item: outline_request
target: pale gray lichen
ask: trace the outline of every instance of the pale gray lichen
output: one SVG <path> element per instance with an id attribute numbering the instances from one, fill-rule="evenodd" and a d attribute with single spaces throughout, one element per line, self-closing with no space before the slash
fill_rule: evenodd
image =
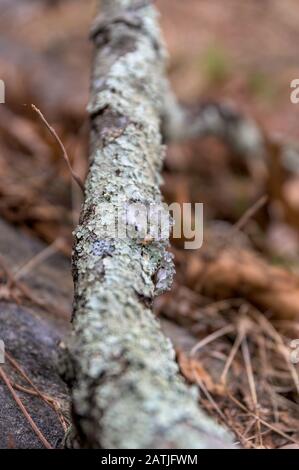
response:
<path id="1" fill-rule="evenodd" d="M 107 255 L 112 255 L 112 254 L 114 250 L 114 245 L 112 241 L 108 239 L 102 239 L 100 240 L 95 240 L 92 245 L 92 253 L 93 255 L 101 257 Z"/>
<path id="2" fill-rule="evenodd" d="M 164 54 L 157 22 L 157 13 L 153 6 L 139 7 L 136 13 L 140 19 L 140 28 L 121 21 L 109 28 L 109 14 L 121 14 L 123 7 L 133 7 L 139 3 L 128 0 L 111 0 L 103 2 L 103 10 L 106 14 L 105 39 L 95 44 L 103 44 L 96 49 L 89 109 L 92 118 L 90 169 L 86 184 L 86 198 L 82 212 L 80 224 L 75 233 L 75 246 L 73 260 L 75 294 L 72 336 L 68 344 L 68 355 L 64 370 L 71 387 L 73 422 L 82 447 L 101 448 L 194 448 L 232 447 L 231 435 L 207 417 L 200 409 L 194 395 L 179 376 L 173 345 L 162 333 L 159 325 L 148 305 L 155 296 L 170 287 L 174 270 L 171 255 L 167 252 L 168 240 L 156 240 L 145 245 L 133 238 L 107 238 L 107 228 L 113 212 L 121 205 L 120 199 L 155 204 L 161 200 L 159 171 L 165 150 L 161 142 L 160 123 L 163 89 L 161 84 L 165 79 Z M 106 202 L 110 203 L 108 213 L 104 214 L 98 209 Z M 107 47 L 114 51 L 112 61 L 107 52 Z M 124 43 L 129 36 L 130 43 L 126 53 Z M 120 56 L 116 53 L 118 45 L 122 45 Z M 98 130 L 105 129 L 105 135 Z"/>

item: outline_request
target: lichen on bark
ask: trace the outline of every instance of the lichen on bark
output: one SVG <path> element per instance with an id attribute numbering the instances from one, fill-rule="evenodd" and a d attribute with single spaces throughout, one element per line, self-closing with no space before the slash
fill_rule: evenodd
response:
<path id="1" fill-rule="evenodd" d="M 109 225 L 112 213 L 125 201 L 150 205 L 161 201 L 160 186 L 161 180 L 160 173 L 164 152 L 160 132 L 165 76 L 165 52 L 161 41 L 156 10 L 152 5 L 130 0 L 105 0 L 102 5 L 104 16 L 100 23 L 97 19 L 92 31 L 95 50 L 90 103 L 88 109 L 91 119 L 90 168 L 86 183 L 86 196 L 79 225 L 75 232 L 73 267 L 75 292 L 72 334 L 65 353 L 63 373 L 71 388 L 73 424 L 80 447 L 94 448 L 195 448 L 232 447 L 231 435 L 212 421 L 199 409 L 196 393 L 185 384 L 178 372 L 174 350 L 169 340 L 163 335 L 150 307 L 154 296 L 170 287 L 173 274 L 172 259 L 167 251 L 168 240 L 154 239 L 144 245 L 136 238 L 109 237 Z M 112 211 L 101 212 L 99 208 L 107 202 Z"/>

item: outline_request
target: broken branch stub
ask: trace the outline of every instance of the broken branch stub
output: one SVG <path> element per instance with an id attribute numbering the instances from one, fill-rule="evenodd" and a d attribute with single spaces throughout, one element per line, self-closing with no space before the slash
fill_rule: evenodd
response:
<path id="1" fill-rule="evenodd" d="M 169 340 L 165 338 L 150 308 L 154 296 L 169 288 L 172 282 L 173 268 L 171 256 L 167 251 L 168 241 L 155 239 L 143 245 L 138 239 L 109 237 L 109 226 L 111 215 L 125 200 L 149 205 L 161 200 L 160 187 L 160 171 L 164 150 L 161 144 L 160 119 L 162 112 L 165 53 L 161 43 L 156 11 L 153 6 L 127 0 L 102 1 L 103 22 L 96 24 L 92 30 L 95 51 L 90 105 L 91 133 L 90 168 L 85 187 L 85 201 L 79 226 L 76 231 L 73 259 L 73 272 L 75 292 L 72 335 L 67 347 L 63 373 L 71 387 L 73 426 L 80 446 L 91 448 L 200 448 L 232 447 L 231 435 L 215 423 L 200 410 L 195 394 L 188 388 L 179 375 L 173 348 Z M 103 212 L 99 209 L 103 203 L 109 203 L 110 210 Z"/>

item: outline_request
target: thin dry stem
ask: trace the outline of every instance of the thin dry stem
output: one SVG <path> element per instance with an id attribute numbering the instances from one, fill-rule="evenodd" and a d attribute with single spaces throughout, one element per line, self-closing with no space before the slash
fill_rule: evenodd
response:
<path id="1" fill-rule="evenodd" d="M 256 415 L 260 418 L 259 411 L 258 401 L 255 382 L 250 355 L 250 351 L 249 350 L 246 336 L 244 336 L 241 346 L 248 380 L 251 395 L 254 408 Z M 256 421 L 257 427 L 257 431 L 259 443 L 260 446 L 263 446 L 261 431 L 260 419 Z"/>
<path id="2" fill-rule="evenodd" d="M 32 429 L 43 444 L 47 449 L 52 449 L 52 447 L 31 417 L 22 401 L 21 400 L 18 395 L 13 388 L 11 383 L 10 380 L 7 375 L 4 371 L 2 366 L 0 366 L 0 375 L 10 392 L 13 398 L 27 420 Z"/>
<path id="3" fill-rule="evenodd" d="M 281 436 L 290 441 L 291 441 L 296 444 L 299 444 L 299 441 L 298 441 L 285 433 L 279 429 L 275 426 L 274 426 L 255 414 L 255 413 L 251 411 L 237 399 L 228 391 L 228 396 L 237 406 L 248 414 L 254 417 L 262 423 L 262 424 Z"/>
<path id="4" fill-rule="evenodd" d="M 42 250 L 34 256 L 22 266 L 14 272 L 14 280 L 18 280 L 22 278 L 44 261 L 57 252 L 63 240 L 62 238 L 58 238 L 51 244 Z"/>
<path id="5" fill-rule="evenodd" d="M 60 138 L 53 127 L 51 126 L 39 108 L 38 108 L 33 104 L 31 104 L 32 109 L 37 113 L 41 120 L 52 135 L 56 140 L 59 145 L 62 152 L 62 155 L 69 169 L 73 179 L 78 184 L 84 195 L 85 191 L 84 184 L 80 177 L 75 173 L 71 165 L 69 157 L 65 148 Z"/>
<path id="6" fill-rule="evenodd" d="M 232 325 L 226 325 L 226 326 L 214 332 L 206 337 L 195 345 L 190 352 L 191 357 L 195 355 L 200 349 L 213 341 L 225 335 L 234 331 L 235 329 L 236 328 Z"/>

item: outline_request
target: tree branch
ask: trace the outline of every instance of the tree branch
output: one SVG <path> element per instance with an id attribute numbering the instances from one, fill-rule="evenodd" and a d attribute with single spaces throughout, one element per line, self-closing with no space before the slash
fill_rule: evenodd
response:
<path id="1" fill-rule="evenodd" d="M 95 52 L 90 105 L 91 132 L 90 168 L 85 187 L 85 200 L 80 222 L 75 234 L 73 269 L 75 293 L 72 336 L 65 351 L 63 373 L 71 388 L 74 429 L 80 446 L 92 448 L 219 448 L 233 447 L 230 433 L 216 424 L 200 410 L 196 397 L 179 375 L 172 344 L 163 335 L 150 307 L 153 298 L 171 285 L 173 273 L 172 259 L 167 250 L 168 240 L 154 239 L 142 244 L 139 239 L 111 237 L 107 229 L 113 211 L 123 208 L 124 201 L 151 205 L 161 201 L 159 173 L 164 152 L 161 142 L 160 122 L 163 106 L 163 84 L 165 80 L 164 52 L 157 23 L 157 12 L 153 6 L 130 0 L 105 0 L 102 4 L 104 22 L 95 26 L 92 34 L 95 45 Z M 102 203 L 109 203 L 110 210 L 102 213 L 100 209 Z M 76 445 L 73 439 L 67 439 L 68 445 Z"/>

